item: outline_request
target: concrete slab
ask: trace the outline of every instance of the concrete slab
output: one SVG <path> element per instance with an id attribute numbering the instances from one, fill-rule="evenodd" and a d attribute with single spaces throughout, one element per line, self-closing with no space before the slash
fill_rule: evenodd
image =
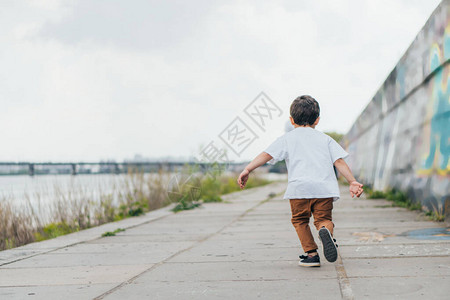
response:
<path id="1" fill-rule="evenodd" d="M 295 248 L 301 251 L 301 247 L 300 243 L 296 234 L 284 234 L 277 232 L 272 232 L 257 234 L 246 232 L 242 232 L 235 234 L 229 234 L 217 235 L 212 238 L 211 241 L 219 245 L 226 245 L 225 242 L 231 242 L 236 244 L 234 245 L 240 245 L 240 247 L 248 247 L 249 249 L 260 248 Z M 248 236 L 247 240 L 244 236 Z M 318 242 L 318 239 L 315 241 Z"/>
<path id="2" fill-rule="evenodd" d="M 129 230 L 129 234 L 125 234 L 128 236 L 141 236 L 145 235 L 150 236 L 160 235 L 161 237 L 166 236 L 176 236 L 180 237 L 185 236 L 190 236 L 194 235 L 205 236 L 209 235 L 214 232 L 213 228 L 202 228 L 192 229 L 184 228 L 181 224 L 178 227 L 172 226 L 171 227 L 167 226 L 159 226 L 159 228 L 155 227 L 148 227 L 141 230 L 135 229 Z M 215 228 L 217 230 L 223 227 Z"/>
<path id="3" fill-rule="evenodd" d="M 160 252 L 178 251 L 192 246 L 195 243 L 191 241 L 179 241 L 157 242 L 145 242 L 139 241 L 139 236 L 134 236 L 134 242 L 116 244 L 118 243 L 108 243 L 109 239 L 104 239 L 102 244 L 100 239 L 97 243 L 85 243 L 53 251 L 51 254 L 59 254 L 98 253 L 105 253 L 109 254 L 116 253 L 130 253 L 135 252 L 144 255 L 151 255 Z"/>
<path id="4" fill-rule="evenodd" d="M 410 277 L 433 276 L 446 276 L 450 277 L 450 257 L 425 257 L 426 263 L 420 263 L 418 258 L 405 257 L 401 258 L 383 258 L 370 259 L 343 259 L 348 277 L 394 277 Z"/>
<path id="5" fill-rule="evenodd" d="M 129 279 L 139 274 L 153 265 L 149 264 L 142 264 L 140 265 L 128 265 L 106 266 L 85 266 L 63 267 L 28 268 L 0 268 L 0 286 L 4 287 L 50 285 L 60 285 L 112 283 L 119 283 Z"/>
<path id="6" fill-rule="evenodd" d="M 235 223 L 229 226 L 222 231 L 225 233 L 248 232 L 254 232 L 281 231 L 286 231 L 295 230 L 292 225 L 286 222 L 280 222 L 272 224 L 268 223 L 265 223 L 265 225 L 261 223 L 256 222 L 252 222 L 248 223 L 249 222 L 245 223 L 241 223 L 239 224 Z"/>
<path id="7" fill-rule="evenodd" d="M 211 281 L 189 282 L 164 282 L 156 284 L 150 284 L 147 282 L 140 282 L 129 284 L 104 298 L 106 299 L 122 299 L 126 298 L 137 299 L 245 299 L 251 300 L 256 299 L 315 299 L 319 300 L 324 299 L 328 300 L 341 299 L 341 296 L 338 283 L 335 279 L 305 279 L 299 280 L 272 280 L 268 281 L 264 280 L 252 281 L 239 280 L 235 281 Z"/>
<path id="8" fill-rule="evenodd" d="M 124 250 L 126 251 L 120 251 L 116 250 L 112 252 L 101 252 L 96 249 L 92 249 L 92 252 L 72 251 L 65 253 L 60 252 L 56 253 L 49 253 L 23 260 L 10 264 L 2 266 L 0 270 L 4 268 L 33 268 L 56 267 L 64 266 L 68 267 L 77 266 L 100 266 L 123 265 L 146 264 L 150 264 L 157 263 L 184 249 L 185 248 L 175 248 L 171 249 L 167 248 L 149 250 L 145 248 L 139 249 L 134 248 L 134 251 Z"/>
<path id="9" fill-rule="evenodd" d="M 23 259 L 44 253 L 49 250 L 42 249 L 40 250 L 27 250 L 19 248 L 15 248 L 17 249 L 13 249 L 4 251 L 0 251 L 0 266 L 17 260 Z"/>
<path id="10" fill-rule="evenodd" d="M 356 232 L 368 232 L 366 231 L 375 232 L 379 232 L 386 235 L 401 235 L 406 232 L 412 230 L 427 228 L 434 228 L 443 226 L 435 223 L 434 222 L 430 222 L 424 225 L 419 223 L 419 224 L 415 223 L 401 224 L 398 226 L 384 226 L 384 224 L 373 224 L 367 223 L 360 226 L 354 226 L 356 225 L 351 226 L 343 227 L 341 223 L 335 223 L 336 234 L 342 234 L 340 235 Z"/>
<path id="11" fill-rule="evenodd" d="M 436 243 L 430 244 L 424 244 L 420 242 L 416 244 L 398 245 L 371 245 L 351 246 L 339 245 L 339 252 L 344 257 L 358 258 L 371 257 L 393 257 L 416 256 L 450 256 L 450 244 L 440 244 Z"/>
<path id="12" fill-rule="evenodd" d="M 230 236 L 227 238 L 223 238 L 224 235 L 216 235 L 210 239 L 210 242 L 216 245 L 222 245 L 226 248 L 230 243 L 234 246 L 239 244 L 239 247 L 251 249 L 258 248 L 269 248 L 276 247 L 274 248 L 297 247 L 300 245 L 297 239 L 296 235 L 291 236 L 287 238 L 282 238 L 278 237 L 274 238 L 269 238 L 266 236 L 262 237 L 254 236 L 250 239 L 245 239 L 234 236 Z"/>
<path id="13" fill-rule="evenodd" d="M 263 213 L 257 212 L 249 212 L 249 213 L 245 215 L 245 220 L 260 220 L 264 221 L 277 220 L 281 220 L 279 219 L 285 220 L 289 220 L 290 222 L 291 217 L 291 213 L 279 213 L 267 211 L 268 212 Z"/>
<path id="14" fill-rule="evenodd" d="M 38 300 L 59 299 L 70 300 L 91 299 L 111 289 L 118 284 L 115 283 L 111 283 L 107 284 L 98 284 L 76 285 L 71 284 L 69 285 L 43 285 L 39 286 L 11 287 L 0 287 L 0 299 L 29 299 Z"/>
<path id="15" fill-rule="evenodd" d="M 241 212 L 240 210 L 236 212 L 230 213 L 224 213 L 222 209 L 220 213 L 212 211 L 208 211 L 208 213 L 200 212 L 196 214 L 186 214 L 183 212 L 177 213 L 170 216 L 159 221 L 158 224 L 171 224 L 173 219 L 176 219 L 177 223 L 184 223 L 189 224 L 190 222 L 197 223 L 214 223 L 221 222 L 221 223 L 229 221 L 232 217 L 240 214 Z M 196 210 L 191 210 L 194 211 Z"/>
<path id="16" fill-rule="evenodd" d="M 369 214 L 369 210 L 364 210 L 364 213 L 359 215 L 353 211 L 341 211 L 340 213 L 336 213 L 333 219 L 337 222 L 346 222 L 344 221 L 353 222 L 357 222 L 364 221 L 372 223 L 387 222 L 408 222 L 415 221 L 429 223 L 429 222 L 425 220 L 414 212 L 401 210 L 397 208 L 396 210 L 388 210 L 384 209 L 373 209 Z"/>
<path id="17" fill-rule="evenodd" d="M 164 223 L 166 224 L 149 224 L 141 226 L 139 229 L 135 228 L 129 230 L 131 234 L 138 232 L 142 234 L 188 234 L 192 233 L 201 234 L 209 234 L 217 231 L 227 224 L 226 223 L 214 224 L 195 224 L 197 223 L 189 224 L 174 222 L 170 223 L 172 224 Z"/>
<path id="18" fill-rule="evenodd" d="M 264 232 L 254 232 L 250 231 L 234 232 L 222 232 L 213 237 L 213 239 L 226 240 L 234 240 L 238 241 L 243 240 L 259 239 L 271 241 L 278 240 L 282 240 L 286 242 L 289 242 L 293 240 L 298 240 L 297 234 L 292 226 L 292 230 L 268 230 Z"/>
<path id="19" fill-rule="evenodd" d="M 108 243 L 110 237 L 98 240 L 94 244 L 86 243 L 77 245 L 53 251 L 53 252 L 37 256 L 11 264 L 3 266 L 4 268 L 25 267 L 54 267 L 61 266 L 112 265 L 131 264 L 136 263 L 143 264 L 156 263 L 176 253 L 193 245 L 194 241 L 166 242 L 139 242 L 139 236 L 133 236 L 135 243 Z"/>
<path id="20" fill-rule="evenodd" d="M 393 230 L 396 226 L 400 232 L 398 233 L 406 231 L 405 230 L 401 228 L 407 228 L 406 230 L 425 228 L 432 228 L 438 226 L 431 222 L 414 221 L 410 221 L 394 222 L 390 221 L 382 222 L 365 222 L 365 220 L 361 220 L 360 223 L 358 221 L 352 222 L 351 221 L 345 222 L 340 222 L 336 221 L 336 228 L 344 229 L 348 229 L 355 228 L 353 229 L 369 228 L 373 228 L 381 230 L 387 230 L 385 229 Z M 361 224 L 360 226 L 354 226 L 357 224 Z"/>
<path id="21" fill-rule="evenodd" d="M 112 236 L 87 242 L 85 243 L 92 244 L 102 244 L 106 243 L 113 244 L 127 243 L 146 242 L 155 242 L 153 243 L 162 242 L 171 242 L 178 241 L 176 242 L 193 241 L 197 241 L 207 236 L 209 234 L 188 234 L 184 233 L 170 234 L 160 234 L 156 233 L 152 234 L 140 234 L 137 230 L 132 233 L 122 234 L 117 234 L 116 236 Z"/>
<path id="22" fill-rule="evenodd" d="M 253 280 L 298 280 L 318 278 L 337 278 L 336 272 L 333 264 L 325 264 L 320 268 L 305 268 L 298 266 L 298 259 L 287 261 L 255 261 L 233 262 L 228 261 L 222 262 L 186 263 L 176 263 L 168 262 L 141 276 L 137 282 L 154 282 L 158 281 L 177 282 L 218 281 Z"/>
<path id="23" fill-rule="evenodd" d="M 339 227 L 336 231 L 335 236 L 339 245 L 358 245 L 375 245 L 398 244 L 435 244 L 437 240 L 420 240 L 409 237 L 402 232 L 397 234 L 393 233 L 396 231 L 399 232 L 405 229 L 395 230 L 387 228 L 383 228 L 383 231 L 380 231 L 380 228 L 372 228 L 344 229 L 339 229 Z M 450 240 L 441 240 L 440 243 L 446 244 L 450 244 Z"/>
<path id="24" fill-rule="evenodd" d="M 216 246 L 208 244 L 203 244 L 184 252 L 171 259 L 170 262 L 203 262 L 226 261 L 267 261 L 282 260 L 289 261 L 296 260 L 300 254 L 304 252 L 298 247 L 285 248 L 275 247 L 247 248 L 242 247 L 238 244 L 231 244 L 227 247 Z"/>
<path id="25" fill-rule="evenodd" d="M 410 300 L 421 299 L 449 299 L 450 291 L 449 277 L 445 276 L 436 276 L 430 277 L 426 276 L 416 277 L 386 277 L 357 278 L 350 278 L 350 282 L 356 299 L 406 299 Z"/>

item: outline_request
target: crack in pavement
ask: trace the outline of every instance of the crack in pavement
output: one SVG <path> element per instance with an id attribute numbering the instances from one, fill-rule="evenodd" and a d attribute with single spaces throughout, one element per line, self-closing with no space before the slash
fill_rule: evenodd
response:
<path id="1" fill-rule="evenodd" d="M 341 293 L 342 299 L 347 300 L 352 300 L 354 299 L 354 295 L 351 287 L 350 282 L 348 277 L 343 263 L 340 255 L 338 255 L 338 258 L 335 264 L 335 267 L 338 279 L 340 289 Z"/>

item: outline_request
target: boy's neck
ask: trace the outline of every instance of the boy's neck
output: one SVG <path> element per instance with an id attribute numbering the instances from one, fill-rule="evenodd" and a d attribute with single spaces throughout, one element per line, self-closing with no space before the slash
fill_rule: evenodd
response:
<path id="1" fill-rule="evenodd" d="M 303 127 L 309 127 L 315 129 L 315 125 L 300 125 L 294 124 L 294 128 Z"/>

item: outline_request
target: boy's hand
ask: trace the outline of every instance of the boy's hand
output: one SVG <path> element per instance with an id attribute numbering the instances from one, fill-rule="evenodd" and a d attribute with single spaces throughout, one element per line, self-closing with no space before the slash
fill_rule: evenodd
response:
<path id="1" fill-rule="evenodd" d="M 246 169 L 244 169 L 239 176 L 237 180 L 237 182 L 239 185 L 242 190 L 245 186 L 249 176 L 249 171 Z"/>
<path id="2" fill-rule="evenodd" d="M 363 191 L 362 186 L 363 188 L 363 184 L 360 183 L 356 181 L 352 181 L 350 184 L 349 188 L 350 194 L 352 197 L 353 198 L 355 196 L 360 197 Z"/>
<path id="3" fill-rule="evenodd" d="M 249 163 L 238 177 L 237 182 L 242 190 L 245 186 L 247 182 L 250 172 L 259 167 L 263 165 L 273 158 L 272 156 L 265 152 L 262 152 Z"/>

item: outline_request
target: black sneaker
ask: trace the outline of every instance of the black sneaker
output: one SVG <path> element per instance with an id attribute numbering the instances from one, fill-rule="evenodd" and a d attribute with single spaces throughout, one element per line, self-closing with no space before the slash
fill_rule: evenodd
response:
<path id="1" fill-rule="evenodd" d="M 335 262 L 337 259 L 338 254 L 337 251 L 337 246 L 328 229 L 324 227 L 322 227 L 319 231 L 319 236 L 322 242 L 323 246 L 324 255 L 326 259 L 330 262 Z"/>
<path id="2" fill-rule="evenodd" d="M 298 264 L 301 266 L 310 267 L 320 267 L 320 260 L 319 255 L 311 256 L 306 255 L 302 255 L 298 257 L 301 259 Z"/>

